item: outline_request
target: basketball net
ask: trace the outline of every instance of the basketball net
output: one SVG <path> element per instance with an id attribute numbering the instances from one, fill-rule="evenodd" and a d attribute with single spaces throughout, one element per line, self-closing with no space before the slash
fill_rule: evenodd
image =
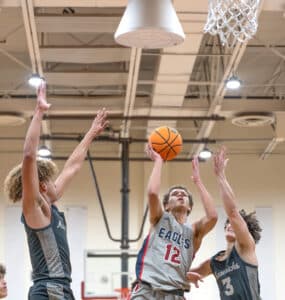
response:
<path id="1" fill-rule="evenodd" d="M 258 23 L 257 19 L 260 0 L 208 0 L 209 4 L 208 17 L 207 22 L 204 28 L 204 31 L 213 35 L 219 35 L 222 44 L 227 46 L 232 47 L 238 42 L 244 43 L 253 37 L 257 31 Z"/>

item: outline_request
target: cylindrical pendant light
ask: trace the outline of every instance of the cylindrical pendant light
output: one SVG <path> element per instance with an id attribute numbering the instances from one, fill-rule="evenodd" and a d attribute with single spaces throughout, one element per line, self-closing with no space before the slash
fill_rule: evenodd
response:
<path id="1" fill-rule="evenodd" d="M 151 48 L 149 49 L 163 48 L 177 45 L 183 42 L 185 38 L 185 34 L 177 16 L 171 0 L 129 0 L 127 7 L 122 18 L 115 34 L 115 38 L 116 42 L 124 46 L 142 48 Z"/>

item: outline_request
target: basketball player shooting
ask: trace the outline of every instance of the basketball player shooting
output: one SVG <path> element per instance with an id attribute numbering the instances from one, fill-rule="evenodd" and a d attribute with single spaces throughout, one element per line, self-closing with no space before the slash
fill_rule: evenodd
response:
<path id="1" fill-rule="evenodd" d="M 44 114 L 50 107 L 46 100 L 46 88 L 43 83 L 38 90 L 37 103 L 35 111 L 25 139 L 22 163 L 13 169 L 8 175 L 5 181 L 5 189 L 10 199 L 14 202 L 22 201 L 22 208 L 23 210 L 22 221 L 25 227 L 29 249 L 32 267 L 32 275 L 33 285 L 30 289 L 28 299 L 31 300 L 75 300 L 70 286 L 71 278 L 71 269 L 69 248 L 67 239 L 65 218 L 63 213 L 58 210 L 56 203 L 61 197 L 74 176 L 78 173 L 84 161 L 89 146 L 95 138 L 103 131 L 107 124 L 106 118 L 108 113 L 103 109 L 98 112 L 89 130 L 66 162 L 62 171 L 54 183 L 51 179 L 55 173 L 55 164 L 49 160 L 37 160 L 37 152 L 39 143 L 41 127 L 41 123 Z"/>
<path id="2" fill-rule="evenodd" d="M 239 211 L 236 203 L 234 194 L 227 180 L 225 173 L 227 162 L 225 148 L 223 148 L 214 156 L 214 169 L 220 189 L 224 207 L 228 218 L 224 227 L 227 244 L 227 250 L 219 252 L 211 258 L 202 263 L 197 267 L 191 269 L 187 276 L 190 281 L 197 287 L 199 287 L 198 281 L 211 274 L 215 276 L 218 286 L 221 300 L 236 300 L 240 299 L 247 300 L 260 300 L 260 289 L 258 275 L 258 263 L 254 245 L 259 241 L 261 229 L 254 213 L 247 214 L 244 210 Z"/>
<path id="3" fill-rule="evenodd" d="M 196 157 L 192 162 L 193 174 L 192 178 L 199 192 L 206 215 L 198 221 L 191 225 L 187 222 L 188 216 L 191 212 L 193 205 L 191 193 L 185 187 L 179 186 L 171 187 L 166 195 L 162 203 L 159 198 L 161 178 L 161 174 L 164 161 L 160 155 L 152 149 L 150 143 L 146 150 L 147 155 L 154 161 L 154 166 L 149 181 L 147 189 L 151 228 L 138 255 L 136 267 L 136 273 L 137 279 L 133 287 L 130 299 L 143 300 L 141 299 L 155 300 L 160 299 L 175 300 L 184 299 L 184 292 L 189 290 L 189 283 L 186 276 L 188 272 L 195 254 L 199 248 L 203 238 L 214 226 L 217 220 L 217 215 L 213 201 L 203 184 L 200 177 L 198 160 Z"/>

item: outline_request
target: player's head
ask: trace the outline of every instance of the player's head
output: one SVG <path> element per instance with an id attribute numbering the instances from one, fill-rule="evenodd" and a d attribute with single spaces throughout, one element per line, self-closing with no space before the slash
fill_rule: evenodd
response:
<path id="1" fill-rule="evenodd" d="M 241 211 L 240 209 L 240 214 L 246 223 L 249 231 L 253 238 L 256 244 L 260 240 L 261 236 L 261 234 L 260 234 L 262 230 L 260 226 L 259 222 L 256 216 L 256 212 L 252 212 L 248 214 L 246 212 L 243 208 Z M 227 219 L 224 227 L 226 229 L 229 223 L 229 219 Z"/>
<path id="2" fill-rule="evenodd" d="M 0 264 L 0 298 L 5 298 L 7 295 L 7 286 L 5 278 L 6 273 L 6 269 L 4 265 L 2 264 Z"/>
<path id="3" fill-rule="evenodd" d="M 10 200 L 14 203 L 15 203 L 21 200 L 22 196 L 22 164 L 19 164 L 10 171 L 7 176 L 4 183 L 4 190 Z M 57 168 L 55 164 L 51 160 L 39 159 L 38 158 L 37 163 L 39 181 L 40 185 L 42 183 L 49 182 L 52 178 L 57 172 Z"/>
<path id="4" fill-rule="evenodd" d="M 181 205 L 185 205 L 187 208 L 187 214 L 189 215 L 192 209 L 193 205 L 193 201 L 191 193 L 190 193 L 186 187 L 177 185 L 169 188 L 168 192 L 164 195 L 163 200 L 163 204 L 164 208 L 167 212 L 171 210 L 173 206 Z"/>

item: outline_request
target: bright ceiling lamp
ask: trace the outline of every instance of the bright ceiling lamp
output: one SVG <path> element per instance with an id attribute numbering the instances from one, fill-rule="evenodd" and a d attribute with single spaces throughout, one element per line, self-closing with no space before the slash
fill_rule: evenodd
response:
<path id="1" fill-rule="evenodd" d="M 29 85 L 30 85 L 35 88 L 37 88 L 41 85 L 40 84 L 45 80 L 37 74 L 32 74 L 32 75 L 29 79 L 29 81 L 28 79 Z"/>
<path id="2" fill-rule="evenodd" d="M 125 46 L 132 47 L 154 49 L 169 47 L 182 43 L 185 39 L 185 34 L 177 16 L 171 0 L 129 0 L 127 7 L 114 36 L 117 43 Z"/>
<path id="3" fill-rule="evenodd" d="M 38 151 L 38 153 L 37 153 L 40 158 L 49 158 L 51 156 L 51 152 L 49 148 L 46 146 L 44 145 L 40 147 Z"/>
<path id="4" fill-rule="evenodd" d="M 212 154 L 212 153 L 206 146 L 201 152 L 200 150 L 199 157 L 199 158 L 203 160 L 207 160 L 211 158 Z"/>
<path id="5" fill-rule="evenodd" d="M 241 82 L 239 78 L 237 76 L 233 75 L 226 81 L 226 88 L 229 89 L 233 90 L 236 89 L 240 88 L 241 84 Z"/>

